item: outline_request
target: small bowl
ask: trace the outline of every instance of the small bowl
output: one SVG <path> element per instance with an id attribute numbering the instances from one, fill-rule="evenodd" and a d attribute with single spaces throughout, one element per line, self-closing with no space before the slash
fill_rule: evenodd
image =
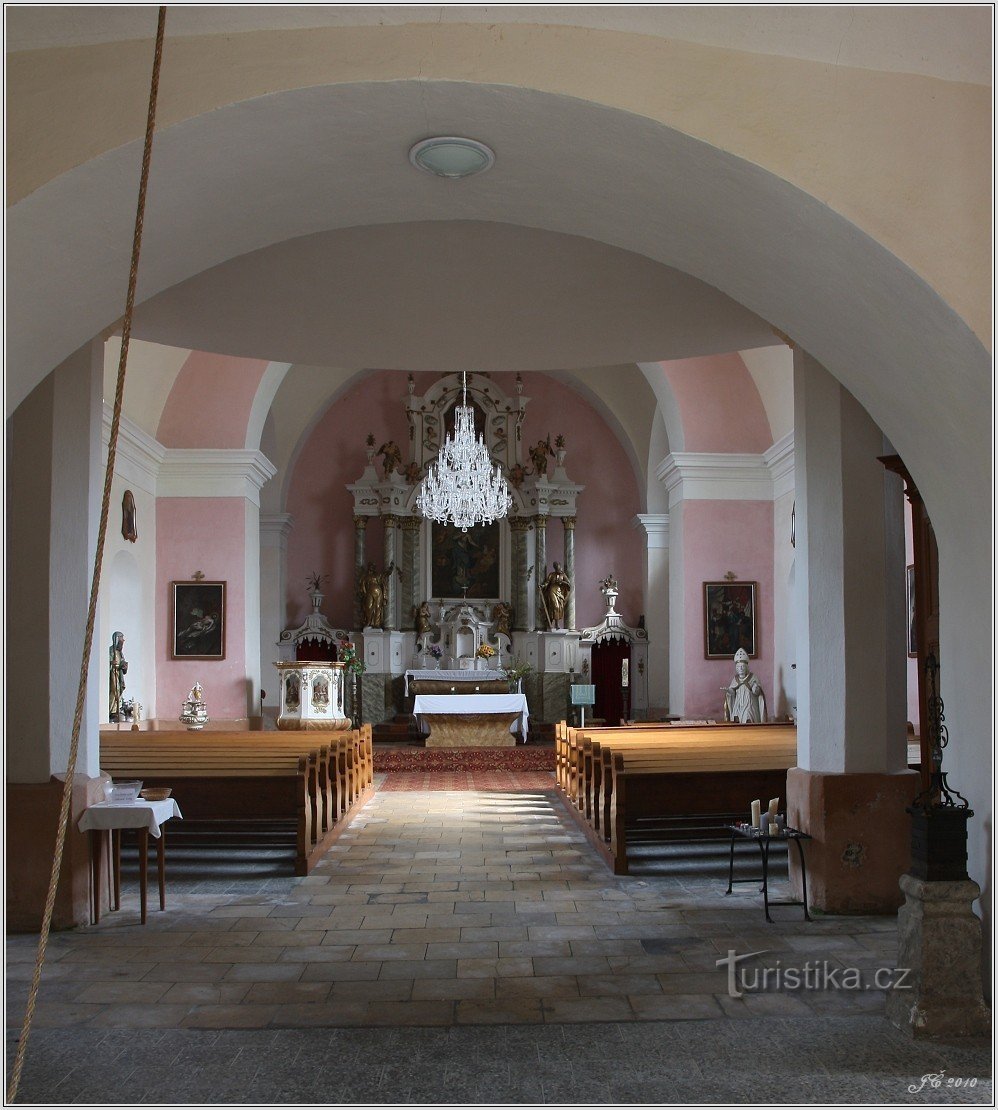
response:
<path id="1" fill-rule="evenodd" d="M 172 788 L 168 787 L 157 787 L 153 788 L 147 788 L 140 791 L 140 797 L 148 801 L 161 801 L 169 798 L 172 792 Z"/>

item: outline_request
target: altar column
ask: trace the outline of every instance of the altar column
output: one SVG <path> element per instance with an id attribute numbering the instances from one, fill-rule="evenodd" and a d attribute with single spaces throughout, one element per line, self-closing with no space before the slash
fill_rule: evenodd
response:
<path id="1" fill-rule="evenodd" d="M 528 566 L 527 537 L 530 526 L 529 518 L 522 517 L 509 517 L 509 524 L 511 535 L 512 557 L 512 579 L 513 631 L 527 631 L 529 627 L 528 598 Z"/>
<path id="2" fill-rule="evenodd" d="M 421 578 L 420 543 L 421 516 L 401 518 L 402 536 L 402 562 L 401 615 L 400 628 L 404 631 L 415 630 L 414 610 L 422 599 Z"/>
<path id="3" fill-rule="evenodd" d="M 359 630 L 364 626 L 364 619 L 360 591 L 361 582 L 365 567 L 366 516 L 358 515 L 354 517 L 355 535 L 355 578 L 353 616 L 353 628 Z"/>
<path id="4" fill-rule="evenodd" d="M 543 608 L 540 603 L 541 587 L 545 577 L 547 564 L 546 551 L 546 524 L 548 519 L 544 516 L 538 515 L 533 519 L 536 528 L 535 549 L 535 567 L 534 571 L 535 585 L 535 614 L 534 627 L 537 627 L 544 612 Z M 548 622 L 544 619 L 544 629 Z"/>
<path id="5" fill-rule="evenodd" d="M 568 630 L 576 631 L 576 597 L 575 566 L 575 547 L 574 536 L 576 517 L 562 517 L 564 529 L 564 542 L 565 572 L 569 580 L 571 587 L 566 604 L 566 626 Z"/>
<path id="6" fill-rule="evenodd" d="M 383 516 L 384 532 L 384 568 L 387 578 L 385 590 L 384 617 L 382 628 L 387 631 L 395 630 L 396 626 L 396 602 L 397 598 L 395 565 L 397 550 L 397 538 L 396 527 L 399 519 L 390 513 Z"/>

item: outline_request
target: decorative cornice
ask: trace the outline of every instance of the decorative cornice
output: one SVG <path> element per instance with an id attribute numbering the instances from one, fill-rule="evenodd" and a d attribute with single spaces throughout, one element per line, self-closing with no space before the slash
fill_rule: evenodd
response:
<path id="1" fill-rule="evenodd" d="M 115 468 L 116 474 L 124 480 L 153 495 L 157 493 L 157 481 L 161 465 L 167 450 L 154 438 L 129 419 L 122 416 L 119 423 Z M 112 408 L 104 403 L 102 419 L 102 445 L 105 451 L 109 443 L 112 418 Z"/>
<path id="2" fill-rule="evenodd" d="M 764 453 L 763 458 L 770 472 L 773 484 L 773 496 L 774 500 L 794 491 L 795 486 L 794 433 L 789 432 L 776 442 Z"/>
<path id="3" fill-rule="evenodd" d="M 259 520 L 261 539 L 270 538 L 282 542 L 286 541 L 294 525 L 294 516 L 287 513 L 261 513 Z"/>
<path id="4" fill-rule="evenodd" d="M 169 449 L 161 465 L 157 490 L 159 497 L 243 497 L 258 506 L 260 487 L 277 473 L 277 469 L 261 451 L 243 449 Z"/>
<path id="5" fill-rule="evenodd" d="M 793 433 L 783 437 L 763 454 L 704 452 L 673 452 L 656 467 L 656 477 L 664 483 L 669 494 L 670 506 L 684 500 L 749 500 L 770 501 L 793 489 Z"/>
<path id="6" fill-rule="evenodd" d="M 632 520 L 632 527 L 643 530 L 647 543 L 647 549 L 667 549 L 669 545 L 669 514 L 637 514 Z"/>

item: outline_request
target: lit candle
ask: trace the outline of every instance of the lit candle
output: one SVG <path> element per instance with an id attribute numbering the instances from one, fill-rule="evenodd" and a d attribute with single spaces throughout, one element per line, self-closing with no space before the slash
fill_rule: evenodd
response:
<path id="1" fill-rule="evenodd" d="M 752 827 L 757 829 L 760 825 L 761 811 L 761 800 L 754 800 L 751 804 L 751 809 Z"/>

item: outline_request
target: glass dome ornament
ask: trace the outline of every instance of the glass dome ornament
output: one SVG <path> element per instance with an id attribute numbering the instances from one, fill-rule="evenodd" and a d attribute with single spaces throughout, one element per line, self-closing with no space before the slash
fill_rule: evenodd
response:
<path id="1" fill-rule="evenodd" d="M 483 438 L 475 433 L 473 407 L 467 403 L 466 372 L 462 377 L 462 402 L 455 410 L 455 423 L 453 437 L 448 434 L 435 462 L 429 465 L 416 504 L 423 516 L 443 524 L 452 524 L 465 532 L 475 524 L 491 522 L 507 515 L 513 501 L 499 465 L 493 463 Z"/>

